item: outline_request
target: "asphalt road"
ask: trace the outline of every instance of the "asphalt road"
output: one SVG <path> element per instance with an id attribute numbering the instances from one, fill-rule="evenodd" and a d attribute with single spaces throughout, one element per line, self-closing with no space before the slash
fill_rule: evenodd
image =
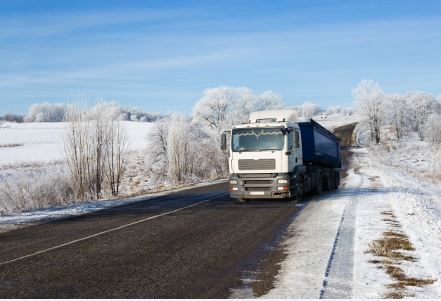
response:
<path id="1" fill-rule="evenodd" d="M 300 208 L 287 201 L 256 201 L 239 204 L 230 200 L 226 192 L 228 184 L 222 183 L 192 189 L 82 216 L 29 227 L 0 234 L 0 298 L 225 298 L 229 296 L 229 289 L 240 285 L 240 277 L 244 269 L 248 268 L 258 252 L 275 238 Z"/>

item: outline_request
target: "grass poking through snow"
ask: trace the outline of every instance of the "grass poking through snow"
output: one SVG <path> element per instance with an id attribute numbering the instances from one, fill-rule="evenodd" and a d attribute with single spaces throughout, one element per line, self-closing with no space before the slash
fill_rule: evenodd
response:
<path id="1" fill-rule="evenodd" d="M 372 260 L 368 262 L 375 264 L 380 269 L 384 269 L 387 274 L 395 281 L 387 286 L 388 291 L 385 294 L 385 298 L 397 299 L 407 297 L 412 295 L 406 294 L 406 287 L 420 287 L 434 283 L 437 279 L 426 279 L 411 277 L 410 278 L 400 266 L 403 261 L 412 262 L 417 262 L 416 258 L 407 254 L 416 250 L 407 236 L 400 230 L 401 226 L 396 217 L 392 211 L 384 211 L 380 213 L 385 217 L 382 220 L 394 229 L 387 231 L 386 230 L 381 238 L 374 241 L 370 244 L 367 252 L 381 259 Z"/>

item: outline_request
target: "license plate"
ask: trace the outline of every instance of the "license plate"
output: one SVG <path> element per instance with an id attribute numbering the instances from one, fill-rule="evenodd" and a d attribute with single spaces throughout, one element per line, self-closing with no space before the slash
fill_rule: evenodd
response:
<path id="1" fill-rule="evenodd" d="M 264 195 L 264 192 L 262 191 L 251 191 L 250 194 L 253 195 Z"/>

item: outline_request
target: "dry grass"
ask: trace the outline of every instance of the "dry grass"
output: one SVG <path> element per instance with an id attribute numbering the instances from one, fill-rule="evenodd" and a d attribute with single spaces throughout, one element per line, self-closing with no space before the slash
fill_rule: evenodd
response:
<path id="1" fill-rule="evenodd" d="M 380 213 L 385 217 L 381 220 L 395 229 L 383 232 L 383 236 L 369 244 L 369 249 L 365 253 L 370 253 L 377 257 L 382 258 L 369 261 L 369 262 L 374 264 L 380 269 L 384 269 L 386 273 L 391 277 L 394 282 L 386 287 L 390 290 L 385 293 L 384 297 L 391 299 L 400 299 L 406 297 L 411 297 L 412 295 L 406 294 L 406 287 L 421 287 L 434 283 L 437 279 L 427 279 L 411 277 L 407 276 L 403 269 L 399 267 L 402 261 L 413 262 L 418 260 L 414 257 L 409 255 L 403 254 L 403 251 L 408 252 L 416 251 L 414 247 L 407 236 L 400 230 L 401 226 L 392 211 L 384 211 Z"/>
<path id="2" fill-rule="evenodd" d="M 402 292 L 396 291 L 389 291 L 391 292 L 387 292 L 384 296 L 385 299 L 401 299 L 405 297 L 405 296 Z"/>
<path id="3" fill-rule="evenodd" d="M 383 236 L 383 238 L 374 241 L 369 245 L 369 249 L 367 252 L 372 254 L 375 256 L 382 257 L 396 261 L 403 260 L 413 262 L 417 260 L 412 256 L 404 255 L 401 250 L 409 251 L 413 251 L 415 250 L 410 241 L 406 238 L 401 237 L 402 234 L 393 232 L 387 232 L 390 233 L 396 234 L 400 236 Z"/>
<path id="4" fill-rule="evenodd" d="M 11 148 L 16 147 L 23 146 L 23 144 L 0 144 L 0 148 Z"/>

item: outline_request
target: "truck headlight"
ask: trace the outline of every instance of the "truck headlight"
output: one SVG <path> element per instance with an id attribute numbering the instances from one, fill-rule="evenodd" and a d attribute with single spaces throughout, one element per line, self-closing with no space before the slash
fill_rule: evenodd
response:
<path id="1" fill-rule="evenodd" d="M 287 184 L 288 182 L 288 180 L 286 179 L 279 179 L 278 182 L 280 184 Z"/>
<path id="2" fill-rule="evenodd" d="M 228 182 L 232 185 L 237 185 L 237 180 L 231 180 Z"/>

